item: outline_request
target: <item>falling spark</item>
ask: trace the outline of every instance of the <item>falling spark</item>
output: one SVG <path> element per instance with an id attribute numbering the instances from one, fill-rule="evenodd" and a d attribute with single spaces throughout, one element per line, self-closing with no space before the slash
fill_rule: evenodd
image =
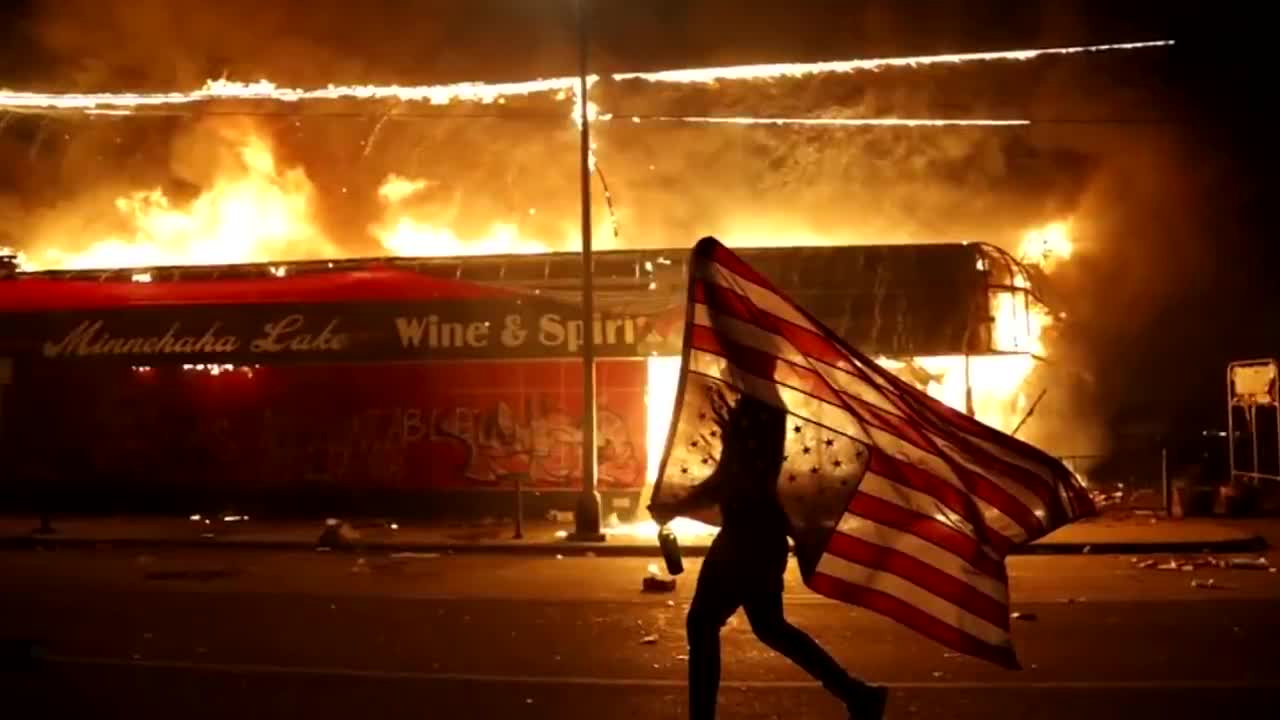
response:
<path id="1" fill-rule="evenodd" d="M 802 126 L 827 127 L 854 126 L 892 126 L 915 127 L 961 126 L 1023 126 L 1030 125 L 1032 121 L 1025 119 L 936 119 L 914 118 L 814 118 L 792 117 L 765 118 L 741 116 L 634 116 L 629 119 L 633 122 L 655 121 L 664 122 L 682 122 L 696 124 L 739 125 Z"/>
<path id="2" fill-rule="evenodd" d="M 580 78 L 574 76 L 501 83 L 467 82 L 424 86 L 376 85 L 331 85 L 317 89 L 283 88 L 268 80 L 241 82 L 222 79 L 207 81 L 200 89 L 188 92 L 148 93 L 59 93 L 0 90 L 0 110 L 76 110 L 102 114 L 128 114 L 131 110 L 177 106 L 224 100 L 273 101 L 291 103 L 315 100 L 389 100 L 444 105 L 459 102 L 502 105 L 508 98 L 555 92 L 557 100 L 573 99 L 578 106 Z M 1018 50 L 821 62 L 742 65 L 614 74 L 610 79 L 687 84 L 711 84 L 724 80 L 768 79 L 879 70 L 885 68 L 1000 61 L 1025 61 L 1041 57 L 1167 47 L 1175 44 L 1172 40 Z M 599 77 L 590 76 L 587 83 L 589 89 Z M 588 115 L 597 112 L 589 102 Z"/>

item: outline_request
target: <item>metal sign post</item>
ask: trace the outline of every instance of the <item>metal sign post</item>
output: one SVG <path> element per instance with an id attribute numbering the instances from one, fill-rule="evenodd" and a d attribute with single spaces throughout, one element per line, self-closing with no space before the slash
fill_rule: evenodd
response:
<path id="1" fill-rule="evenodd" d="M 1228 366 L 1227 376 L 1228 398 L 1228 453 L 1232 480 L 1243 479 L 1255 484 L 1262 480 L 1280 481 L 1280 365 L 1273 359 L 1231 362 Z M 1270 431 L 1265 436 L 1259 432 L 1259 411 L 1272 417 L 1275 427 L 1275 446 L 1269 448 L 1262 444 L 1270 440 Z M 1240 436 L 1247 436 L 1249 444 L 1249 465 L 1242 465 L 1243 458 L 1238 457 L 1237 420 L 1241 415 L 1245 425 Z"/>

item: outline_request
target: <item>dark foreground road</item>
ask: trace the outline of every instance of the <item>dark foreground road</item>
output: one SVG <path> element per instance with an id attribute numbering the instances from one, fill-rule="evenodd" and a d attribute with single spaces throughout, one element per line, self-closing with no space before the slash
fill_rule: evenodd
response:
<path id="1" fill-rule="evenodd" d="M 180 552 L 153 557 L 102 550 L 0 554 L 0 640 L 34 640 L 46 656 L 35 669 L 0 672 L 5 711 L 32 708 L 36 717 L 222 718 L 557 718 L 681 718 L 684 705 L 683 615 L 690 582 L 673 595 L 642 595 L 637 589 L 646 562 L 633 560 L 478 557 L 359 558 L 352 555 Z M 854 671 L 893 686 L 890 718 L 1037 718 L 1273 718 L 1280 693 L 1280 575 L 1257 571 L 1163 572 L 1137 569 L 1125 558 L 1018 558 L 1011 562 L 1016 609 L 1036 619 L 1016 622 L 1016 640 L 1026 671 L 1011 673 L 953 655 L 886 620 L 811 596 L 794 580 L 788 600 L 792 620 L 813 633 Z M 725 633 L 724 718 L 838 718 L 840 709 L 803 675 L 758 645 L 739 616 Z M 1191 581 L 1213 578 L 1218 589 L 1192 588 Z"/>

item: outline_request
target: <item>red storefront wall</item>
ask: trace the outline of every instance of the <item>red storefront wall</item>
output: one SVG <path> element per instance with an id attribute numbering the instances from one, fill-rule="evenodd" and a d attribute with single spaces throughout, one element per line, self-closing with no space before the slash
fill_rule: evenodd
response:
<path id="1" fill-rule="evenodd" d="M 396 497 L 513 489 L 518 475 L 524 488 L 558 495 L 581 488 L 582 379 L 579 361 L 570 359 L 272 366 L 220 370 L 216 375 L 207 369 L 43 366 L 9 387 L 14 402 L 5 404 L 7 444 L 26 458 L 27 477 L 54 483 L 54 505 L 160 506 L 230 503 L 252 506 L 294 502 L 307 506 L 306 497 Z M 645 363 L 639 359 L 597 362 L 598 485 L 602 492 L 639 492 L 645 480 Z"/>

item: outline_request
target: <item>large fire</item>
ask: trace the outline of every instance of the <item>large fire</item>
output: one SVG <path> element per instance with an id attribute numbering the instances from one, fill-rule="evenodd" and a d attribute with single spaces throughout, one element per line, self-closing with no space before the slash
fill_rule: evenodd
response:
<path id="1" fill-rule="evenodd" d="M 236 157 L 209 187 L 188 202 L 176 202 L 158 188 L 122 195 L 113 202 L 120 227 L 74 250 L 55 246 L 38 247 L 22 259 L 25 269 L 138 268 L 134 281 L 150 281 L 148 267 L 321 259 L 338 253 L 315 219 L 315 188 L 302 168 L 281 169 L 265 136 L 244 125 L 225 132 Z M 1009 286 L 990 291 L 994 354 L 878 359 L 885 367 L 911 378 L 928 377 L 922 386 L 930 395 L 997 428 L 1010 432 L 1028 411 L 1027 380 L 1045 350 L 1041 335 L 1052 319 L 1028 293 L 1030 279 L 1018 268 Z M 431 187 L 430 181 L 394 175 L 387 176 L 376 191 L 383 215 L 369 230 L 390 254 L 405 256 L 441 256 L 536 253 L 572 246 L 572 233 L 557 242 L 523 236 L 516 222 L 495 222 L 486 235 L 465 237 L 433 219 L 429 205 L 416 203 Z M 663 452 L 679 377 L 679 358 L 652 358 L 648 362 L 647 452 L 650 477 L 640 504 L 644 508 Z M 1015 256 L 1048 272 L 1071 256 L 1070 223 L 1057 222 L 1027 231 Z M 834 241 L 808 233 L 781 231 L 768 237 L 742 237 L 742 245 L 778 244 L 831 245 Z M 608 527 L 609 534 L 654 539 L 658 530 L 651 519 Z M 716 529 L 684 519 L 673 527 L 685 541 L 712 536 Z"/>

